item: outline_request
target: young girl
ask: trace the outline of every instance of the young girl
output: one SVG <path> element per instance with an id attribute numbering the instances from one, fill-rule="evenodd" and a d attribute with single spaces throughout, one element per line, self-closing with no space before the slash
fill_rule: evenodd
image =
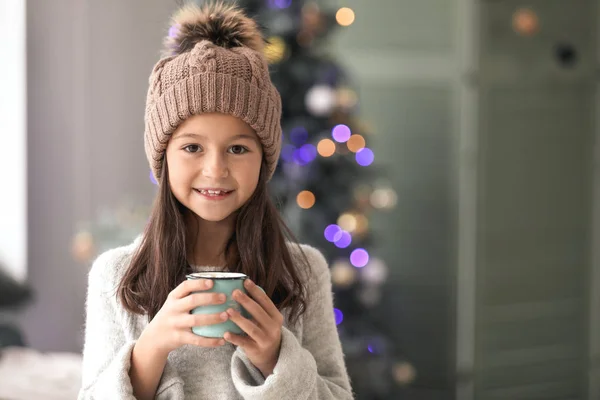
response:
<path id="1" fill-rule="evenodd" d="M 215 4 L 202 7 L 186 6 L 174 16 L 174 25 L 166 42 L 169 54 L 158 62 L 151 73 L 145 113 L 145 151 L 160 188 L 145 233 L 131 245 L 106 252 L 95 261 L 89 275 L 82 387 L 78 399 L 245 399 L 250 400 L 349 399 L 353 397 L 334 320 L 330 276 L 326 261 L 318 250 L 285 240 L 291 236 L 268 196 L 267 184 L 275 169 L 281 146 L 281 98 L 269 79 L 268 67 L 262 53 L 264 42 L 256 23 L 235 7 Z M 211 287 L 211 280 L 185 280 L 187 272 L 219 270 L 242 272 L 250 278 L 244 283 L 249 295 L 237 291 L 233 296 L 252 316 L 247 319 L 232 309 L 217 315 L 193 315 L 189 311 L 198 306 L 223 303 L 223 294 L 204 292 Z M 225 334 L 224 339 L 196 336 L 190 328 L 219 323 L 229 319 L 239 326 L 246 335 Z"/>

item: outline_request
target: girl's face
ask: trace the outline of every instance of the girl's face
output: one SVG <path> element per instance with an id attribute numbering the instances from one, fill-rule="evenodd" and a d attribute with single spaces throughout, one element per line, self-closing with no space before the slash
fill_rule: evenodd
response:
<path id="1" fill-rule="evenodd" d="M 251 197 L 258 183 L 262 159 L 262 147 L 254 130 L 242 120 L 230 115 L 218 113 L 206 113 L 193 116 L 184 121 L 173 134 L 167 146 L 166 155 L 168 162 L 168 176 L 170 187 L 176 199 L 203 220 L 217 222 L 225 220 L 235 212 Z"/>

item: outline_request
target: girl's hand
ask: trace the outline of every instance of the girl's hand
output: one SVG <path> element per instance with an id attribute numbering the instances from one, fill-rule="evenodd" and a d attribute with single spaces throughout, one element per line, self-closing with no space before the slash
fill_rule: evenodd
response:
<path id="1" fill-rule="evenodd" d="M 244 285 L 251 297 L 238 290 L 234 291 L 233 296 L 253 318 L 253 320 L 246 319 L 238 312 L 230 308 L 227 312 L 231 320 L 241 328 L 249 336 L 241 336 L 227 332 L 224 337 L 229 342 L 243 348 L 248 358 L 261 372 L 265 378 L 271 375 L 278 359 L 281 342 L 281 334 L 284 318 L 271 300 L 259 287 L 247 278 Z"/>
<path id="2" fill-rule="evenodd" d="M 215 304 L 222 304 L 227 300 L 223 293 L 197 293 L 211 288 L 213 284 L 212 280 L 196 279 L 194 280 L 185 280 L 170 293 L 162 307 L 151 322 L 147 326 L 142 333 L 141 338 L 148 339 L 151 344 L 163 354 L 167 355 L 172 351 L 186 344 L 204 347 L 216 347 L 225 344 L 224 339 L 207 338 L 196 335 L 190 329 L 195 326 L 202 326 L 221 323 L 227 320 L 229 316 L 224 312 L 220 314 L 194 315 L 189 313 L 192 309 L 199 306 Z"/>

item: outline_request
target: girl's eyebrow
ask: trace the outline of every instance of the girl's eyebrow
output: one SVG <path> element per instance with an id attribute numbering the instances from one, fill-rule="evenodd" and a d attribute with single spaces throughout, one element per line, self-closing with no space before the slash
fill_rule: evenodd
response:
<path id="1" fill-rule="evenodd" d="M 176 140 L 186 138 L 201 139 L 199 138 L 205 139 L 205 136 L 199 134 L 191 133 L 183 133 L 178 135 L 173 139 Z M 249 134 L 239 134 L 230 138 L 230 140 L 245 139 L 253 140 L 257 143 L 259 143 L 258 139 L 254 136 Z"/>

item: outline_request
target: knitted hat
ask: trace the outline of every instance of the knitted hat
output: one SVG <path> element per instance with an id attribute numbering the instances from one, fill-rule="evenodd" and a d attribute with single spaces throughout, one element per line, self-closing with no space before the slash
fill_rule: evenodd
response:
<path id="1" fill-rule="evenodd" d="M 171 135 L 184 120 L 191 116 L 203 113 L 216 112 L 230 114 L 243 120 L 255 130 L 261 142 L 268 170 L 268 180 L 273 175 L 281 149 L 281 101 L 279 93 L 270 80 L 268 65 L 263 54 L 264 39 L 255 21 L 246 16 L 234 6 L 218 3 L 205 5 L 201 8 L 192 4 L 183 7 L 173 16 L 173 25 L 165 41 L 166 55 L 154 67 L 150 76 L 145 113 L 145 131 L 144 138 L 146 155 L 156 180 L 160 178 L 165 151 Z"/>

